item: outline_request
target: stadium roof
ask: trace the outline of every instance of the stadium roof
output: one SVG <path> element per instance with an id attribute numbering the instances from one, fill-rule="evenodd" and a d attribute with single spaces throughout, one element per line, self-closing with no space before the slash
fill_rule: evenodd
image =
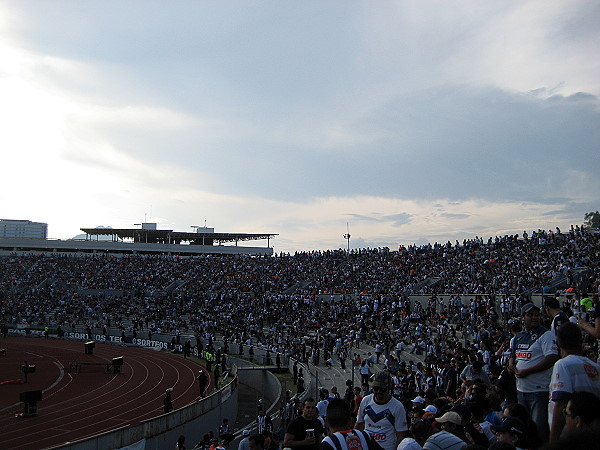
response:
<path id="1" fill-rule="evenodd" d="M 226 233 L 204 232 L 176 232 L 172 230 L 156 230 L 140 228 L 128 229 L 98 228 L 80 228 L 83 232 L 90 236 L 112 236 L 113 240 L 122 239 L 133 239 L 134 242 L 149 243 L 162 243 L 177 244 L 183 241 L 198 245 L 211 245 L 215 242 L 219 243 L 245 241 L 267 239 L 269 240 L 279 234 L 271 233 Z"/>

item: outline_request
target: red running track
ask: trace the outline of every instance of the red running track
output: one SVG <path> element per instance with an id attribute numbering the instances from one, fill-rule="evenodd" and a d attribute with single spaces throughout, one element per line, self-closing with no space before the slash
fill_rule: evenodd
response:
<path id="1" fill-rule="evenodd" d="M 169 353 L 134 347 L 96 343 L 92 356 L 84 354 L 84 342 L 55 339 L 11 337 L 0 340 L 0 348 L 6 349 L 6 355 L 0 354 L 0 383 L 11 380 L 23 379 L 21 367 L 25 361 L 36 366 L 36 372 L 28 375 L 28 384 L 0 384 L 0 449 L 42 449 L 81 439 L 158 416 L 163 414 L 163 400 L 166 389 L 173 386 L 172 401 L 175 410 L 198 400 L 199 393 L 197 375 L 201 367 L 196 360 L 189 360 Z M 25 418 L 18 415 L 25 409 L 19 399 L 19 393 L 31 390 L 43 390 L 43 400 L 38 403 L 37 416 Z M 125 357 L 121 374 L 106 373 L 104 366 L 82 366 L 79 373 L 69 373 L 70 362 L 111 362 L 117 356 Z"/>

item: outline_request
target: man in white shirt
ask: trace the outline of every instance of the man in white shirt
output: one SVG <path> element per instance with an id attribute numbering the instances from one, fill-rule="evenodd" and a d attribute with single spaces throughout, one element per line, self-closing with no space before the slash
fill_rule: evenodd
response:
<path id="1" fill-rule="evenodd" d="M 329 402 L 328 398 L 329 396 L 329 392 L 326 388 L 321 388 L 319 392 L 320 400 L 317 404 L 316 406 L 319 416 L 325 418 L 327 414 L 327 409 Z"/>
<path id="2" fill-rule="evenodd" d="M 391 377 L 388 372 L 383 371 L 376 374 L 371 389 L 373 393 L 365 396 L 360 404 L 356 427 L 357 429 L 367 431 L 384 450 L 395 450 L 397 445 L 403 438 L 408 428 L 405 409 L 401 402 L 391 396 L 392 382 Z"/>
<path id="3" fill-rule="evenodd" d="M 243 437 L 238 446 L 238 450 L 250 450 L 249 445 L 249 438 L 250 434 L 249 430 L 243 430 L 242 435 Z"/>
<path id="4" fill-rule="evenodd" d="M 518 402 L 528 408 L 530 417 L 539 427 L 539 432 L 543 442 L 547 442 L 549 437 L 548 414 L 548 401 L 550 380 L 554 363 L 558 360 L 558 350 L 555 340 L 554 333 L 540 325 L 540 308 L 531 303 L 526 303 L 522 308 L 521 312 L 524 328 L 514 339 L 512 343 L 511 354 L 507 369 L 516 376 Z"/>
<path id="5" fill-rule="evenodd" d="M 600 398 L 600 365 L 586 357 L 582 356 L 582 338 L 580 328 L 576 325 L 568 322 L 561 325 L 557 332 L 557 337 L 562 359 L 556 362 L 553 368 L 550 387 L 551 397 L 550 437 L 551 443 L 559 439 L 565 425 L 565 418 L 562 413 L 573 394 L 577 392 L 590 392 Z"/>

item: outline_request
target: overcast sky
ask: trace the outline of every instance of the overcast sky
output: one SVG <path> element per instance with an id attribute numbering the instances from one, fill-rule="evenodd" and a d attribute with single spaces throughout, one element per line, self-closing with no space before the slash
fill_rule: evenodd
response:
<path id="1" fill-rule="evenodd" d="M 107 226 L 129 228 L 145 220 L 180 232 L 205 223 L 219 232 L 279 233 L 271 243 L 276 252 L 347 247 L 344 235 L 349 224 L 352 248 L 387 246 L 493 236 L 582 223 L 584 212 L 600 210 L 600 1 L 534 1 L 346 1 L 137 1 L 13 0 L 0 3 L 0 141 L 2 168 L 0 179 L 0 218 L 48 222 L 50 238 L 71 238 L 83 227 Z"/>

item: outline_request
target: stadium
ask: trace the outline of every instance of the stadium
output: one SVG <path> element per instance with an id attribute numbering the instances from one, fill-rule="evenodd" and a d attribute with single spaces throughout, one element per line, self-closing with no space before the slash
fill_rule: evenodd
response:
<path id="1" fill-rule="evenodd" d="M 182 435 L 190 448 L 211 447 L 210 431 L 219 439 L 219 426 L 228 417 L 235 438 L 245 430 L 257 432 L 256 416 L 259 406 L 273 419 L 272 427 L 264 431 L 275 447 L 285 438 L 280 431 L 293 419 L 298 402 L 335 385 L 350 403 L 353 386 L 361 387 L 361 364 L 367 360 L 372 372 L 384 369 L 401 377 L 414 369 L 422 374 L 417 382 L 398 383 L 394 393 L 409 409 L 412 397 L 424 396 L 441 405 L 441 399 L 460 401 L 461 388 L 437 385 L 436 375 L 426 376 L 426 368 L 441 378 L 447 361 L 454 361 L 457 370 L 474 358 L 482 358 L 489 368 L 489 376 L 495 384 L 505 363 L 505 344 L 524 304 L 532 303 L 543 312 L 549 298 L 556 299 L 564 309 L 594 325 L 600 277 L 600 234 L 578 225 L 565 232 L 540 230 L 527 234 L 422 246 L 305 252 L 278 256 L 269 248 L 212 245 L 216 243 L 271 238 L 276 234 L 175 233 L 150 227 L 132 230 L 82 229 L 88 236 L 84 241 L 2 240 L 0 294 L 2 333 L 0 344 L 0 377 L 3 448 L 169 448 Z M 589 338 L 584 352 L 596 361 L 598 357 L 597 340 Z M 198 371 L 205 371 L 209 382 L 205 392 L 198 392 Z M 165 397 L 170 388 L 172 407 L 167 411 Z"/>

